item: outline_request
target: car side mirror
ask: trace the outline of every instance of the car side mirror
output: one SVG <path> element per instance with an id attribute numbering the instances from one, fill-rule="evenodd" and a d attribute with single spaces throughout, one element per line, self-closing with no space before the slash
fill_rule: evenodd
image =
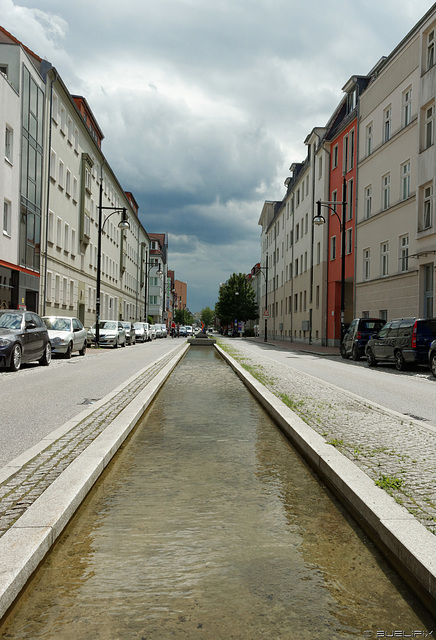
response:
<path id="1" fill-rule="evenodd" d="M 26 329 L 32 329 L 36 327 L 36 324 L 32 321 L 27 321 L 25 327 L 26 325 Z"/>

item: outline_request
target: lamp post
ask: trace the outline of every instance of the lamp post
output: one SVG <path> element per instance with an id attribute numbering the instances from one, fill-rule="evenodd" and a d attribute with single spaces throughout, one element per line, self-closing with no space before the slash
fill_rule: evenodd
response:
<path id="1" fill-rule="evenodd" d="M 264 322 L 265 320 L 264 329 L 264 342 L 267 342 L 267 329 L 268 307 L 268 301 L 267 303 L 268 297 L 268 253 L 266 253 L 266 263 L 264 267 L 258 267 L 258 271 L 262 272 L 265 278 L 265 301 Z"/>
<path id="2" fill-rule="evenodd" d="M 152 266 L 156 267 L 156 265 L 158 269 L 155 275 L 159 276 L 164 275 L 160 268 L 160 262 L 154 262 L 148 261 L 148 255 L 146 251 L 145 269 L 146 273 L 144 288 L 145 288 L 144 295 L 145 299 L 144 300 L 144 322 L 148 322 L 147 316 L 148 298 L 147 300 L 148 291 L 148 287 L 149 273 Z"/>
<path id="3" fill-rule="evenodd" d="M 345 235 L 346 213 L 346 205 L 347 207 L 346 194 L 347 188 L 345 176 L 343 177 L 342 194 L 342 201 L 326 202 L 317 201 L 317 214 L 313 219 L 313 223 L 318 226 L 325 224 L 326 220 L 321 214 L 321 206 L 325 207 L 331 210 L 335 214 L 339 221 L 341 236 L 341 315 L 340 320 L 341 324 L 340 331 L 340 340 L 341 344 L 344 335 L 345 319 Z M 337 205 L 342 205 L 342 221 L 334 207 Z"/>
<path id="4" fill-rule="evenodd" d="M 101 285 L 101 251 L 102 235 L 105 223 L 111 216 L 117 213 L 122 213 L 122 218 L 118 224 L 119 229 L 130 229 L 130 224 L 128 220 L 126 207 L 121 208 L 111 207 L 104 207 L 100 205 L 99 207 L 98 226 L 98 236 L 97 259 L 97 271 L 96 294 L 96 317 L 95 340 L 97 347 L 99 344 L 99 337 L 100 329 L 99 325 L 100 321 L 100 307 Z M 110 210 L 112 211 L 103 221 L 103 210 Z"/>

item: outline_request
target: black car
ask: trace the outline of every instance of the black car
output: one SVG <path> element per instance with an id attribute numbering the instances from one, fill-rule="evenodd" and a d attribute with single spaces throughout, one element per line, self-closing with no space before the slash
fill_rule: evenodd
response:
<path id="1" fill-rule="evenodd" d="M 49 365 L 51 361 L 51 346 L 47 329 L 40 316 L 33 312 L 10 309 L 0 311 L 0 366 L 7 367 L 13 371 L 19 370 L 22 363 L 37 361 L 42 365 Z"/>
<path id="2" fill-rule="evenodd" d="M 351 323 L 344 335 L 340 350 L 341 356 L 347 360 L 350 356 L 356 361 L 365 355 L 366 344 L 371 337 L 379 332 L 385 324 L 385 320 L 378 318 L 355 318 Z"/>
<path id="3" fill-rule="evenodd" d="M 421 319 L 417 318 L 399 318 L 387 322 L 378 334 L 369 340 L 366 347 L 366 358 L 369 366 L 376 366 L 379 361 L 394 362 L 399 371 L 405 370 L 408 365 L 419 364 L 428 364 L 429 349 L 432 341 L 436 339 L 436 318 Z"/>

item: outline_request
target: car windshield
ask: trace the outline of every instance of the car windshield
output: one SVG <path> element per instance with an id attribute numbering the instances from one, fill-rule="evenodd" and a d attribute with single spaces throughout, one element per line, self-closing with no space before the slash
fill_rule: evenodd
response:
<path id="1" fill-rule="evenodd" d="M 379 321 L 375 320 L 364 320 L 361 325 L 361 329 L 364 330 L 369 330 L 377 332 L 384 326 L 385 322 L 382 320 Z"/>
<path id="2" fill-rule="evenodd" d="M 131 326 L 129 322 L 123 322 L 122 324 L 124 328 L 130 329 L 130 325 Z"/>
<path id="3" fill-rule="evenodd" d="M 117 323 L 113 321 L 101 321 L 99 324 L 100 329 L 116 330 L 117 328 Z"/>
<path id="4" fill-rule="evenodd" d="M 144 327 L 140 324 L 142 323 L 135 323 L 134 326 L 135 329 L 140 329 Z"/>
<path id="5" fill-rule="evenodd" d="M 14 313 L 4 313 L 0 315 L 0 328 L 16 329 L 20 329 L 22 321 L 22 315 Z"/>
<path id="6" fill-rule="evenodd" d="M 49 330 L 62 331 L 67 331 L 67 332 L 71 331 L 71 320 L 66 318 L 50 317 L 44 317 L 43 320 L 45 325 Z"/>

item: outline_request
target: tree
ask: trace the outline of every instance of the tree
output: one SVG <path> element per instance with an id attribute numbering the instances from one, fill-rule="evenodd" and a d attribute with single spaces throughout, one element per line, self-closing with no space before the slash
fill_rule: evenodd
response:
<path id="1" fill-rule="evenodd" d="M 174 321 L 176 324 L 185 325 L 192 325 L 193 321 L 193 316 L 189 310 L 185 309 L 176 309 L 174 313 Z"/>
<path id="2" fill-rule="evenodd" d="M 245 274 L 241 273 L 237 274 L 234 272 L 227 282 L 220 288 L 218 301 L 215 308 L 216 315 L 220 320 L 221 325 L 225 325 L 232 324 L 235 320 L 244 321 L 259 318 L 258 309 L 255 300 L 255 293 L 251 285 L 247 280 Z"/>
<path id="3" fill-rule="evenodd" d="M 208 327 L 214 324 L 215 312 L 211 309 L 209 307 L 205 307 L 201 312 L 201 321 L 204 323 L 205 327 Z"/>

